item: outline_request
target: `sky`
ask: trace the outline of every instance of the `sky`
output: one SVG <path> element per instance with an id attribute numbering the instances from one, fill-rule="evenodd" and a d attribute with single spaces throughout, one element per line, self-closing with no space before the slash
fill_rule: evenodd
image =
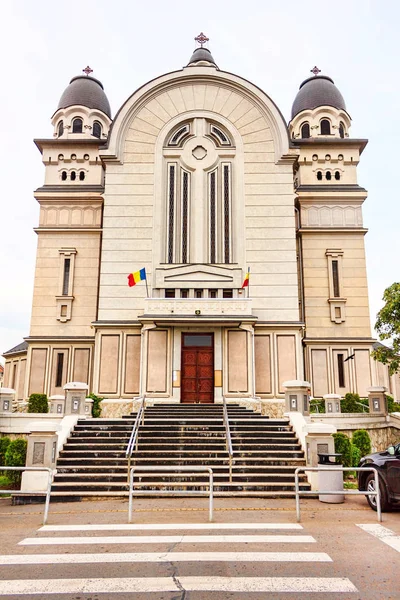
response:
<path id="1" fill-rule="evenodd" d="M 300 85 L 315 65 L 332 78 L 344 97 L 352 122 L 351 137 L 370 139 L 358 169 L 359 184 L 368 190 L 369 196 L 363 207 L 364 225 L 369 231 L 366 237 L 367 266 L 372 326 L 381 307 L 383 290 L 399 279 L 400 233 L 400 203 L 398 195 L 398 155 L 396 150 L 400 91 L 398 27 L 400 16 L 400 3 L 396 0 L 336 0 L 335 4 L 311 0 L 277 2 L 269 0 L 203 0 L 199 3 L 177 0 L 113 0 L 55 2 L 44 0 L 3 0 L 0 4 L 0 40 L 1 74 L 0 113 L 2 117 L 0 153 L 0 353 L 18 344 L 29 334 L 36 246 L 37 240 L 33 228 L 38 225 L 39 208 L 32 191 L 44 183 L 44 168 L 33 138 L 52 138 L 51 116 L 55 112 L 60 96 L 72 77 L 79 74 L 89 64 L 94 76 L 102 81 L 114 115 L 125 100 L 141 85 L 163 73 L 179 69 L 187 63 L 195 47 L 194 37 L 202 31 L 210 38 L 209 47 L 219 67 L 244 77 L 260 87 L 272 98 L 288 122 L 292 103 Z"/>

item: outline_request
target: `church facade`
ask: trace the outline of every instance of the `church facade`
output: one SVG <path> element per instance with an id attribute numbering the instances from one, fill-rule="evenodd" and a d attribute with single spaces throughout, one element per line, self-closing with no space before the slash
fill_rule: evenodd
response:
<path id="1" fill-rule="evenodd" d="M 132 94 L 113 118 L 102 84 L 87 71 L 70 81 L 52 118 L 53 138 L 35 140 L 45 167 L 45 184 L 34 192 L 40 215 L 31 329 L 25 342 L 6 353 L 5 385 L 16 389 L 18 398 L 26 398 L 32 393 L 62 394 L 66 381 L 84 381 L 95 394 L 111 399 L 124 399 L 139 395 L 178 402 L 213 402 L 223 398 L 262 398 L 267 405 L 284 397 L 283 381 L 298 379 L 311 381 L 312 396 L 356 391 L 364 397 L 370 385 L 385 385 L 397 397 L 396 381 L 388 379 L 387 370 L 370 358 L 372 348 L 365 257 L 362 205 L 368 193 L 357 183 L 357 166 L 367 141 L 350 137 L 351 121 L 341 94 L 330 78 L 316 71 L 302 84 L 295 98 L 289 125 L 268 95 L 249 81 L 220 69 L 201 37 L 187 67 L 149 81 Z M 146 278 L 129 287 L 128 275 L 142 270 Z"/>

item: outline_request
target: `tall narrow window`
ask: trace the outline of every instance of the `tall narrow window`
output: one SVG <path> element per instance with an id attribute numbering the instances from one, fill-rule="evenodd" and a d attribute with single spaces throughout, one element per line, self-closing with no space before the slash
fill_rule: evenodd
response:
<path id="1" fill-rule="evenodd" d="M 174 231 L 175 209 L 175 196 L 176 170 L 175 165 L 171 164 L 169 166 L 169 176 L 168 199 L 168 248 L 167 263 L 173 263 L 174 259 Z"/>
<path id="2" fill-rule="evenodd" d="M 339 129 L 339 134 L 341 138 L 344 138 L 345 137 L 345 133 L 344 126 L 343 122 L 340 122 Z"/>
<path id="3" fill-rule="evenodd" d="M 183 170 L 182 185 L 182 263 L 188 263 L 188 217 L 189 205 L 188 207 L 189 199 L 189 173 Z"/>
<path id="4" fill-rule="evenodd" d="M 320 123 L 320 129 L 321 135 L 330 135 L 331 133 L 331 128 L 329 120 L 325 119 L 322 119 Z"/>
<path id="5" fill-rule="evenodd" d="M 62 295 L 68 296 L 69 294 L 69 289 L 70 269 L 71 259 L 69 258 L 65 258 L 64 265 L 63 282 Z"/>
<path id="6" fill-rule="evenodd" d="M 62 353 L 58 353 L 57 356 L 56 377 L 56 381 L 55 386 L 57 387 L 61 387 L 62 385 L 63 366 L 64 364 L 64 354 Z"/>
<path id="7" fill-rule="evenodd" d="M 15 390 L 16 389 L 17 371 L 17 363 L 15 362 L 13 366 L 12 381 L 12 383 L 11 388 Z"/>
<path id="8" fill-rule="evenodd" d="M 224 233 L 224 262 L 229 264 L 230 260 L 230 170 L 229 165 L 223 165 L 223 211 Z"/>
<path id="9" fill-rule="evenodd" d="M 102 130 L 101 124 L 97 121 L 94 121 L 93 126 L 92 132 L 93 136 L 100 139 L 101 138 Z"/>
<path id="10" fill-rule="evenodd" d="M 310 136 L 310 126 L 308 122 L 305 122 L 301 127 L 301 138 L 309 138 Z"/>
<path id="11" fill-rule="evenodd" d="M 58 124 L 58 137 L 62 136 L 64 131 L 64 125 L 62 119 Z"/>
<path id="12" fill-rule="evenodd" d="M 215 264 L 216 262 L 216 175 L 216 171 L 213 171 L 210 175 L 210 263 Z"/>
<path id="13" fill-rule="evenodd" d="M 83 122 L 81 118 L 77 118 L 73 120 L 72 129 L 72 133 L 82 133 L 83 129 Z"/>
<path id="14" fill-rule="evenodd" d="M 345 381 L 344 360 L 344 355 L 342 354 L 338 354 L 337 357 L 338 375 L 338 379 L 339 387 L 341 388 L 345 388 Z"/>
<path id="15" fill-rule="evenodd" d="M 203 290 L 201 289 L 197 289 L 199 290 L 195 290 L 195 298 L 202 298 L 203 296 Z"/>
<path id="16" fill-rule="evenodd" d="M 334 297 L 340 297 L 339 278 L 339 267 L 338 260 L 332 260 L 332 275 L 333 287 Z"/>

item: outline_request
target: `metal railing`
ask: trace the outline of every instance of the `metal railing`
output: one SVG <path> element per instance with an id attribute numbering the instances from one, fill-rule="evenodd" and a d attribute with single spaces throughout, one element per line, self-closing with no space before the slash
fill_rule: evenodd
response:
<path id="1" fill-rule="evenodd" d="M 300 495 L 361 495 L 376 496 L 377 508 L 377 517 L 379 522 L 382 522 L 381 505 L 378 471 L 372 467 L 343 467 L 339 465 L 338 466 L 320 467 L 298 467 L 295 471 L 295 486 L 296 508 L 297 522 L 300 522 Z M 303 490 L 299 490 L 299 479 L 298 474 L 301 472 L 320 472 L 322 471 L 342 471 L 340 472 L 349 471 L 357 472 L 362 471 L 369 471 L 374 473 L 375 491 L 361 490 L 337 490 L 333 491 Z"/>
<path id="2" fill-rule="evenodd" d="M 129 484 L 129 476 L 131 465 L 131 459 L 133 451 L 138 449 L 138 436 L 140 424 L 144 424 L 145 405 L 146 399 L 146 395 L 135 399 L 140 399 L 141 397 L 141 402 L 134 423 L 129 441 L 127 446 L 126 453 L 126 458 L 128 459 L 128 463 L 127 478 Z"/>
<path id="3" fill-rule="evenodd" d="M 210 467 L 184 466 L 170 466 L 164 467 L 152 466 L 137 466 L 130 468 L 129 487 L 128 523 L 132 523 L 133 499 L 133 494 L 134 472 L 140 471 L 147 473 L 160 473 L 167 472 L 171 473 L 178 472 L 187 472 L 195 474 L 200 472 L 209 474 L 209 521 L 213 522 L 213 471 Z M 183 494 L 182 493 L 168 490 L 143 490 L 136 492 L 136 495 L 150 495 L 150 493 L 175 496 Z M 194 495 L 203 495 L 207 492 L 201 492 L 194 491 L 190 492 L 185 492 L 185 495 L 191 494 Z M 184 485 L 188 485 L 187 481 Z"/>
<path id="4" fill-rule="evenodd" d="M 1 489 L 0 494 L 5 494 L 20 495 L 24 494 L 37 495 L 46 495 L 45 505 L 43 519 L 43 525 L 45 525 L 47 521 L 50 501 L 51 487 L 55 470 L 50 468 L 44 467 L 23 467 L 5 466 L 1 466 L 0 469 L 1 472 L 6 471 L 47 471 L 49 475 L 48 478 L 47 491 L 11 490 L 5 490 Z"/>
<path id="5" fill-rule="evenodd" d="M 226 400 L 223 395 L 223 418 L 225 427 L 226 437 L 226 447 L 229 457 L 229 481 L 232 482 L 232 473 L 233 455 L 233 451 L 231 435 L 230 430 L 229 419 Z"/>

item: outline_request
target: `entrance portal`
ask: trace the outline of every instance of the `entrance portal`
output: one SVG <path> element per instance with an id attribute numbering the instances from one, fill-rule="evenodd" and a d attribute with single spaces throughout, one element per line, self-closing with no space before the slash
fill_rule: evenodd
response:
<path id="1" fill-rule="evenodd" d="M 212 333 L 206 334 L 202 334 L 182 333 L 182 340 L 181 369 L 181 403 L 214 403 L 214 338 Z"/>

